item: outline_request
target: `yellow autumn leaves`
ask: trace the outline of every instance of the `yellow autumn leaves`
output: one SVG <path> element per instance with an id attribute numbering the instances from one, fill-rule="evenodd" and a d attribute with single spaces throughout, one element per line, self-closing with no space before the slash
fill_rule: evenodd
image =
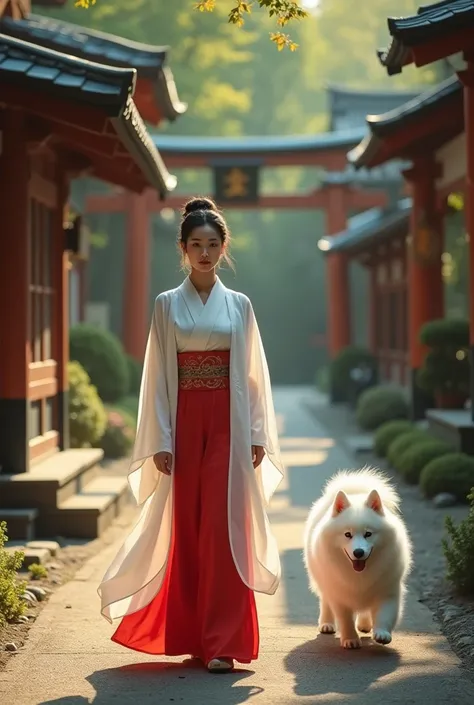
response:
<path id="1" fill-rule="evenodd" d="M 303 19 L 307 16 L 307 12 L 301 8 L 298 0 L 234 0 L 235 5 L 231 9 L 228 16 L 229 23 L 237 25 L 239 27 L 243 26 L 245 19 L 245 15 L 251 13 L 252 7 L 256 4 L 262 8 L 267 10 L 270 17 L 275 17 L 277 25 L 283 27 L 293 20 Z M 270 38 L 276 45 L 279 52 L 288 47 L 291 51 L 295 51 L 298 45 L 292 41 L 290 36 L 281 32 L 270 33 Z M 222 0 L 199 0 L 194 8 L 201 12 L 212 12 L 215 8 L 217 1 L 222 2 Z M 86 9 L 95 4 L 97 0 L 75 0 L 75 6 Z"/>

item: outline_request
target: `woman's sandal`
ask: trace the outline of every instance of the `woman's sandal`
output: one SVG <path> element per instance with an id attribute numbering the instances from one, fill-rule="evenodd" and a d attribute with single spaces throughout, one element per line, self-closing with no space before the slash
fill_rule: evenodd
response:
<path id="1" fill-rule="evenodd" d="M 214 658 L 207 664 L 207 668 L 209 672 L 214 673 L 228 673 L 232 671 L 234 667 L 234 663 L 233 659 Z"/>

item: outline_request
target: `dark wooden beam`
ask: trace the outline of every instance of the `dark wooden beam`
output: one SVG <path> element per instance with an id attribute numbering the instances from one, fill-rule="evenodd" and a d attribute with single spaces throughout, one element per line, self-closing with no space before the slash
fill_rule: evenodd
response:
<path id="1" fill-rule="evenodd" d="M 108 120 L 103 111 L 92 106 L 86 106 L 75 103 L 73 101 L 67 102 L 53 97 L 44 92 L 32 90 L 27 91 L 21 87 L 5 83 L 1 83 L 1 102 L 12 107 L 21 108 L 27 112 L 40 116 L 46 119 L 74 127 L 80 127 L 83 131 L 98 134 L 103 134 Z"/>

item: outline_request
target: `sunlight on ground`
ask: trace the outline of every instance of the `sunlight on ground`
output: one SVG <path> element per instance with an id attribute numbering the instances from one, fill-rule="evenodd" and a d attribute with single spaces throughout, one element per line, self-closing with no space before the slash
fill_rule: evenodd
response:
<path id="1" fill-rule="evenodd" d="M 329 438 L 301 437 L 285 437 L 280 439 L 280 447 L 283 449 L 291 448 L 320 449 L 324 449 L 334 447 L 335 443 L 333 439 Z"/>
<path id="2" fill-rule="evenodd" d="M 283 450 L 281 454 L 283 463 L 287 467 L 304 467 L 320 465 L 326 461 L 328 457 L 328 452 L 323 450 L 301 450 L 287 451 Z"/>

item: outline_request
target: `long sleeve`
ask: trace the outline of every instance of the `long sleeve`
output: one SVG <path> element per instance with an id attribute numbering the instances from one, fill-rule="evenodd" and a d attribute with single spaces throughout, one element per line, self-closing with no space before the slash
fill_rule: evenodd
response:
<path id="1" fill-rule="evenodd" d="M 251 439 L 252 445 L 266 446 L 268 442 L 268 435 L 266 419 L 267 414 L 266 403 L 266 381 L 269 376 L 266 359 L 264 354 L 262 342 L 258 326 L 251 302 L 248 299 L 247 310 L 247 362 L 251 426 Z"/>
<path id="2" fill-rule="evenodd" d="M 164 337 L 165 331 L 163 309 L 160 300 L 157 299 L 149 333 L 145 355 L 141 385 L 138 418 L 137 439 L 136 443 L 140 450 L 149 443 L 152 454 L 163 451 L 172 452 L 172 443 L 170 410 L 166 372 Z"/>
<path id="3" fill-rule="evenodd" d="M 152 459 L 155 454 L 164 451 L 173 453 L 170 406 L 166 370 L 166 330 L 165 313 L 162 300 L 159 296 L 156 300 L 146 348 L 140 393 L 137 429 L 129 476 L 129 482 L 136 500 L 140 505 L 155 489 L 158 479 L 158 473 Z"/>

